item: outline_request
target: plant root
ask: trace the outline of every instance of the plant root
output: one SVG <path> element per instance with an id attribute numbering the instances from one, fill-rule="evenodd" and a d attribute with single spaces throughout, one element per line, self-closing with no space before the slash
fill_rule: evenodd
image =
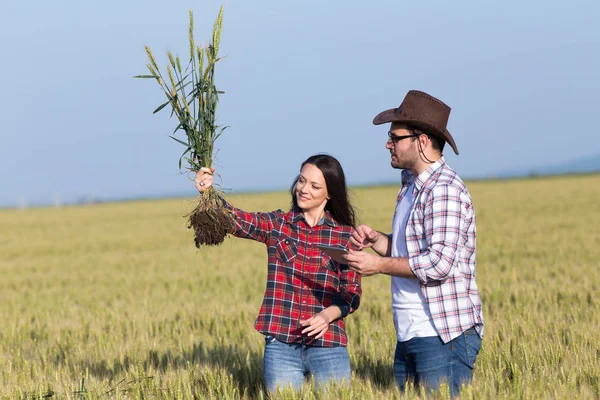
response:
<path id="1" fill-rule="evenodd" d="M 222 244 L 226 236 L 231 231 L 232 225 L 232 219 L 231 212 L 226 209 L 218 207 L 218 208 L 205 209 L 197 208 L 189 215 L 188 228 L 194 229 L 194 242 L 196 247 L 199 248 L 203 245 L 208 245 L 210 246 Z"/>

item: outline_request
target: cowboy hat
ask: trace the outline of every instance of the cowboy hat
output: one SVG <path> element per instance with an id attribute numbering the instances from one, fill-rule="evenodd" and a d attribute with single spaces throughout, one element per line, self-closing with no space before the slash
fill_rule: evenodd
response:
<path id="1" fill-rule="evenodd" d="M 449 144 L 457 155 L 459 154 L 455 141 L 446 127 L 450 114 L 451 108 L 438 99 L 424 92 L 415 90 L 410 90 L 399 107 L 381 112 L 373 119 L 373 124 L 378 125 L 391 122 L 403 123 L 437 137 L 443 140 Z"/>

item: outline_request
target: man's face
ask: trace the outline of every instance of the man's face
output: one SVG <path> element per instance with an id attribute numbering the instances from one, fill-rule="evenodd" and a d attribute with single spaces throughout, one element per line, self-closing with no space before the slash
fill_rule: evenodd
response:
<path id="1" fill-rule="evenodd" d="M 416 136 L 413 137 L 411 131 L 406 128 L 408 128 L 405 124 L 392 123 L 389 132 L 390 137 L 387 139 L 386 148 L 390 151 L 391 159 L 391 167 L 398 169 L 411 169 L 415 166 L 419 159 Z"/>

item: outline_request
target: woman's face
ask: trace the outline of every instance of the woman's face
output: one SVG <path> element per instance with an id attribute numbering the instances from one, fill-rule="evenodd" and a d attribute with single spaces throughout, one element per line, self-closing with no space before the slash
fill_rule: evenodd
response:
<path id="1" fill-rule="evenodd" d="M 305 164 L 300 173 L 295 189 L 296 198 L 298 206 L 305 212 L 316 209 L 320 207 L 324 208 L 325 204 L 328 199 L 328 192 L 323 174 L 319 168 L 312 164 Z"/>

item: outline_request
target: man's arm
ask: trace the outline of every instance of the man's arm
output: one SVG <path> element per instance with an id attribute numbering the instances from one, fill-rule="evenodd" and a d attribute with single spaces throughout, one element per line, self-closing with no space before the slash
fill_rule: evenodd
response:
<path id="1" fill-rule="evenodd" d="M 349 267 L 363 276 L 368 276 L 378 274 L 383 274 L 400 277 L 409 278 L 414 278 L 416 277 L 409 265 L 408 258 L 392 257 L 385 257 L 367 252 L 350 250 L 349 253 L 343 256 L 346 260 Z"/>
<path id="2" fill-rule="evenodd" d="M 380 269 L 381 273 L 392 276 L 407 278 L 415 278 L 415 275 L 410 267 L 409 263 L 408 258 L 394 257 L 380 257 L 381 259 L 380 263 L 381 265 Z"/>
<path id="3" fill-rule="evenodd" d="M 433 281 L 442 281 L 453 275 L 458 266 L 459 258 L 459 248 L 464 242 L 463 229 L 460 223 L 470 223 L 473 219 L 472 205 L 469 198 L 463 194 L 457 187 L 442 185 L 434 188 L 429 198 L 424 217 L 423 227 L 427 240 L 427 248 L 410 256 L 409 261 L 410 267 L 418 279 L 424 284 Z"/>
<path id="4" fill-rule="evenodd" d="M 473 215 L 470 199 L 464 196 L 457 188 L 450 186 L 437 186 L 432 192 L 427 205 L 423 223 L 423 227 L 427 237 L 427 248 L 406 258 L 386 257 L 390 255 L 390 249 L 385 252 L 386 258 L 364 252 L 352 252 L 346 256 L 350 267 L 364 276 L 368 276 L 381 273 L 393 276 L 417 278 L 425 284 L 431 281 L 442 281 L 453 275 L 454 271 L 458 264 L 458 248 L 462 240 L 461 221 L 472 221 Z M 353 242 L 368 244 L 357 249 L 372 247 L 378 254 L 383 255 L 384 244 L 390 246 L 391 240 L 386 236 L 372 229 L 361 236 L 357 236 L 358 240 L 353 236 Z"/>

